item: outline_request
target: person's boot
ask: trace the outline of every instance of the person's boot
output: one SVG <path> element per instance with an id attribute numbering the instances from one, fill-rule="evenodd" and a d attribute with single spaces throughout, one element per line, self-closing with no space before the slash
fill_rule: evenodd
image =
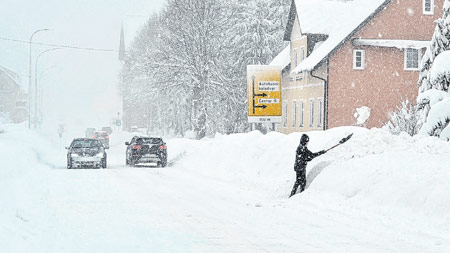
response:
<path id="1" fill-rule="evenodd" d="M 290 196 L 289 197 L 289 198 L 293 196 L 294 194 L 295 196 L 296 190 L 297 189 L 293 189 L 291 192 Z"/>

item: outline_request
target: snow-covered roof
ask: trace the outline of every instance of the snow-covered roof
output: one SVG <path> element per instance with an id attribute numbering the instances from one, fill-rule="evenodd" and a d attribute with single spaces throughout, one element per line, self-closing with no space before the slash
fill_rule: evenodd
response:
<path id="1" fill-rule="evenodd" d="M 370 39 L 355 39 L 351 42 L 356 46 L 370 46 L 381 47 L 400 48 L 398 49 L 413 48 L 418 49 L 425 48 L 429 46 L 431 42 L 429 41 L 404 40 L 392 40 Z"/>
<path id="2" fill-rule="evenodd" d="M 290 45 L 289 45 L 281 51 L 272 61 L 269 65 L 270 66 L 280 66 L 283 68 L 284 68 L 290 64 Z"/>
<path id="3" fill-rule="evenodd" d="M 313 69 L 350 35 L 372 15 L 376 13 L 382 5 L 391 0 L 295 0 L 297 14 L 299 19 L 300 29 L 303 34 L 323 34 L 328 35 L 327 39 L 303 61 L 294 69 L 294 72 L 309 71 Z"/>
<path id="4" fill-rule="evenodd" d="M 23 88 L 21 85 L 21 80 L 19 76 L 19 75 L 8 69 L 4 67 L 0 66 L 0 72 L 4 73 L 4 74 L 20 87 Z"/>

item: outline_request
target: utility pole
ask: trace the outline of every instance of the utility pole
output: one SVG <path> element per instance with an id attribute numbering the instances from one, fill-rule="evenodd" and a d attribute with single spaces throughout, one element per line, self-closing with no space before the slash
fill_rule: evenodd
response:
<path id="1" fill-rule="evenodd" d="M 31 102 L 32 94 L 31 96 L 32 80 L 32 40 L 35 34 L 42 31 L 47 31 L 51 29 L 40 29 L 35 31 L 34 31 L 30 37 L 29 44 L 29 79 L 28 98 L 28 127 L 30 130 L 31 126 Z"/>

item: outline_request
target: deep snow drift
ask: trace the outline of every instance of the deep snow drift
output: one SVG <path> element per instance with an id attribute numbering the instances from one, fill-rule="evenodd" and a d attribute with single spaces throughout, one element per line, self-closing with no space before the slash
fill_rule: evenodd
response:
<path id="1" fill-rule="evenodd" d="M 450 143 L 431 137 L 401 135 L 394 136 L 383 130 L 346 127 L 310 133 L 310 150 L 317 151 L 330 147 L 348 134 L 354 132 L 353 138 L 345 144 L 310 162 L 307 169 L 308 187 L 304 193 L 287 198 L 294 183 L 293 165 L 295 151 L 302 133 L 289 134 L 271 133 L 266 135 L 256 132 L 196 140 L 184 139 L 168 139 L 169 168 L 144 167 L 132 168 L 124 166 L 124 143 L 133 135 L 129 133 L 112 134 L 108 158 L 109 168 L 105 170 L 65 170 L 65 149 L 72 136 L 61 140 L 54 137 L 25 130 L 25 126 L 3 125 L 4 133 L 0 134 L 0 225 L 0 244 L 5 252 L 89 252 L 110 251 L 133 252 L 387 252 L 448 252 L 450 248 L 448 237 L 450 233 Z"/>

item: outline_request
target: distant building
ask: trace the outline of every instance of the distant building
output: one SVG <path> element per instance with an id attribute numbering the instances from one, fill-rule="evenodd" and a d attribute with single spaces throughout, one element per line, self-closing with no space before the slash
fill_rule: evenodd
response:
<path id="1" fill-rule="evenodd" d="M 18 75 L 11 71 L 1 66 L 0 67 L 0 113 L 7 116 L 9 119 L 15 123 L 19 123 L 24 122 L 27 118 L 27 95 L 24 90 L 20 86 L 20 79 Z"/>
<path id="2" fill-rule="evenodd" d="M 141 15 L 128 15 L 123 19 L 120 37 L 119 52 L 118 59 L 123 63 L 127 62 L 128 53 L 133 44 L 133 42 L 136 38 L 140 31 L 142 31 L 149 20 L 149 17 Z M 145 80 L 136 80 L 136 78 L 126 78 L 123 76 L 121 81 L 123 86 L 122 93 L 123 102 L 122 125 L 123 129 L 130 131 L 132 126 L 139 127 L 145 127 L 148 119 L 144 118 L 141 112 L 144 108 L 141 108 L 130 100 L 130 93 L 128 88 L 131 84 L 126 81 L 130 82 L 145 82 Z"/>
<path id="3" fill-rule="evenodd" d="M 430 41 L 435 26 L 434 21 L 442 16 L 443 0 L 293 0 L 285 33 L 284 41 L 290 41 L 290 53 L 288 57 L 284 51 L 284 58 L 290 57 L 289 69 L 284 71 L 282 88 L 282 121 L 279 131 L 286 133 L 299 131 L 322 130 L 339 126 L 358 125 L 366 127 L 381 127 L 388 121 L 390 113 L 406 98 L 414 102 L 418 92 L 417 84 L 420 59 Z"/>

